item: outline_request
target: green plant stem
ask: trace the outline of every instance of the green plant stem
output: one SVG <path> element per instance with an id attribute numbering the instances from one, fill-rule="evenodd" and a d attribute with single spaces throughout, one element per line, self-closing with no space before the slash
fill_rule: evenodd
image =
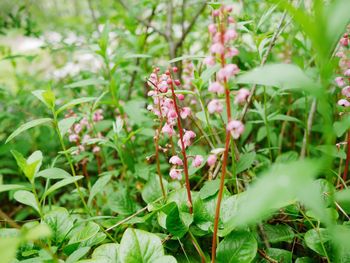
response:
<path id="1" fill-rule="evenodd" d="M 156 134 L 154 139 L 155 143 L 155 156 L 156 160 L 157 172 L 159 178 L 161 190 L 164 198 L 166 201 L 166 192 L 163 184 L 163 180 L 160 167 L 159 152 L 159 138 L 162 125 L 162 122 L 160 122 L 160 124 L 157 130 L 156 129 Z"/>
<path id="2" fill-rule="evenodd" d="M 188 232 L 191 239 L 195 248 L 197 251 L 201 259 L 201 262 L 204 263 L 206 262 L 205 254 L 204 253 L 195 237 L 191 232 L 190 230 L 189 232 Z"/>
<path id="3" fill-rule="evenodd" d="M 270 160 L 272 163 L 273 159 L 272 149 L 271 142 L 271 138 L 269 124 L 267 113 L 267 99 L 266 88 L 264 85 L 264 91 L 263 96 L 264 94 L 264 120 L 267 136 L 268 145 L 269 149 L 269 154 Z"/>
<path id="4" fill-rule="evenodd" d="M 38 196 L 35 186 L 35 183 L 33 182 L 31 182 L 32 187 L 32 191 L 34 195 L 36 203 L 38 207 L 39 211 L 38 211 L 41 218 L 42 218 L 43 215 L 41 206 Z"/>

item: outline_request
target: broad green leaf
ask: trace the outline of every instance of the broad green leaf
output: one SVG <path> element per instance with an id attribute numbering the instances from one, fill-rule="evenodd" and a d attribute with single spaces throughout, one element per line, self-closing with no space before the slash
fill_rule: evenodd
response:
<path id="1" fill-rule="evenodd" d="M 26 232 L 23 238 L 28 241 L 34 241 L 43 238 L 50 237 L 51 235 L 51 231 L 50 227 L 46 224 L 45 223 L 41 223 L 31 228 L 30 228 L 28 232 Z"/>
<path id="2" fill-rule="evenodd" d="M 252 186 L 246 191 L 238 196 L 235 207 L 230 208 L 236 211 L 231 216 L 225 224 L 224 234 L 230 233 L 234 228 L 256 223 L 264 219 L 270 215 L 275 211 L 295 201 L 301 194 L 303 198 L 313 186 L 313 178 L 318 174 L 319 170 L 317 163 L 309 160 L 303 160 L 289 163 L 287 164 L 276 164 L 268 171 L 262 174 Z M 322 199 L 319 195 L 318 199 Z"/>
<path id="3" fill-rule="evenodd" d="M 334 262 L 341 263 L 343 263 L 350 262 L 350 245 L 349 241 L 350 231 L 350 227 L 347 223 L 347 222 L 343 224 L 345 225 L 336 225 L 331 231 L 331 237 L 333 244 L 333 248 L 332 252 L 334 252 L 332 255 L 334 259 Z"/>
<path id="4" fill-rule="evenodd" d="M 7 139 L 5 143 L 7 143 L 20 134 L 25 131 L 29 129 L 43 124 L 50 123 L 52 122 L 52 119 L 48 118 L 40 118 L 42 119 L 38 119 L 30 121 L 24 124 L 23 124 L 12 133 Z"/>
<path id="5" fill-rule="evenodd" d="M 108 175 L 103 176 L 99 178 L 98 179 L 95 183 L 91 189 L 88 201 L 88 205 L 91 205 L 91 203 L 96 194 L 103 191 L 103 189 L 107 184 L 110 180 L 112 176 L 112 174 L 108 174 Z"/>
<path id="6" fill-rule="evenodd" d="M 56 112 L 57 115 L 63 111 L 67 109 L 76 105 L 78 105 L 84 103 L 90 102 L 96 100 L 96 98 L 94 97 L 83 97 L 85 98 L 81 98 L 72 100 L 66 104 L 60 107 Z"/>
<path id="7" fill-rule="evenodd" d="M 216 255 L 218 263 L 232 263 L 236 262 L 243 263 L 247 263 L 252 262 L 256 255 L 257 251 L 257 242 L 254 237 L 250 232 L 243 231 L 241 232 L 234 232 L 224 238 L 219 244 L 217 248 Z"/>
<path id="8" fill-rule="evenodd" d="M 166 221 L 166 228 L 172 235 L 176 237 L 181 238 L 186 234 L 189 228 L 189 227 L 193 220 L 193 216 L 191 214 L 184 212 L 179 212 L 178 206 L 174 205 L 171 210 L 166 213 L 167 214 Z"/>
<path id="9" fill-rule="evenodd" d="M 201 199 L 205 199 L 214 195 L 218 192 L 220 183 L 220 180 L 218 179 L 216 180 L 207 181 L 203 184 L 205 185 L 200 189 L 199 194 L 199 195 Z"/>
<path id="10" fill-rule="evenodd" d="M 330 245 L 329 242 L 331 238 L 327 229 L 321 228 L 317 229 L 312 229 L 305 233 L 304 239 L 307 246 L 314 251 L 319 254 L 323 256 L 325 256 L 326 255 Z"/>
<path id="11" fill-rule="evenodd" d="M 98 233 L 100 229 L 99 225 L 93 222 L 89 222 L 84 226 L 82 226 L 73 230 L 71 236 L 70 234 L 70 239 L 68 243 L 69 244 L 71 244 L 80 243 L 89 239 L 93 237 Z"/>
<path id="12" fill-rule="evenodd" d="M 72 177 L 69 173 L 62 169 L 53 167 L 55 168 L 49 168 L 41 171 L 36 174 L 36 177 L 42 177 L 48 179 L 63 179 L 72 178 Z"/>
<path id="13" fill-rule="evenodd" d="M 335 122 L 334 121 L 333 128 L 337 137 L 341 137 L 348 129 L 349 131 L 350 125 L 350 116 L 344 116 L 341 121 Z"/>
<path id="14" fill-rule="evenodd" d="M 119 248 L 119 258 L 122 263 L 137 263 L 141 262 L 146 263 L 152 263 L 164 255 L 163 247 L 160 239 L 157 235 L 141 230 L 129 228 L 124 232 Z"/>
<path id="15" fill-rule="evenodd" d="M 61 120 L 58 122 L 58 126 L 60 133 L 62 137 L 65 135 L 75 122 L 76 121 L 76 117 L 68 117 L 70 118 L 65 118 Z"/>
<path id="16" fill-rule="evenodd" d="M 275 248 L 268 248 L 266 252 L 267 255 L 278 262 L 288 263 L 292 263 L 292 253 L 289 251 L 281 249 Z M 269 263 L 270 262 L 264 259 L 262 262 L 267 263 Z"/>
<path id="17" fill-rule="evenodd" d="M 157 174 L 152 174 L 149 179 L 142 191 L 142 196 L 143 200 L 147 203 L 150 203 L 156 200 L 161 197 L 162 197 L 162 192 L 160 184 L 160 180 Z M 164 179 L 162 179 L 163 184 L 165 191 L 166 192 L 167 192 L 167 188 L 168 182 Z"/>
<path id="18" fill-rule="evenodd" d="M 308 257 L 300 257 L 302 258 L 297 258 L 295 262 L 296 263 L 314 263 L 316 262 L 312 259 Z"/>
<path id="19" fill-rule="evenodd" d="M 119 263 L 118 256 L 118 246 L 120 245 L 113 243 L 109 243 L 101 245 L 95 249 L 91 257 L 91 259 L 78 261 L 80 262 L 78 263 Z"/>
<path id="20" fill-rule="evenodd" d="M 73 220 L 66 209 L 62 207 L 57 207 L 59 208 L 55 208 L 46 214 L 44 215 L 43 220 L 48 226 L 50 226 L 52 234 L 51 240 L 56 244 L 58 244 L 64 241 L 67 237 L 67 235 L 73 227 Z"/>
<path id="21" fill-rule="evenodd" d="M 125 189 L 120 189 L 120 190 L 112 195 L 110 195 L 108 200 L 108 204 L 110 208 L 113 212 L 116 212 L 122 215 L 129 215 L 135 212 L 137 207 L 135 202 L 131 197 L 129 192 Z"/>
<path id="22" fill-rule="evenodd" d="M 68 263 L 74 263 L 76 262 L 88 253 L 90 249 L 90 247 L 81 247 L 79 248 L 71 254 L 69 256 L 66 260 L 65 262 Z M 80 260 L 79 262 L 81 262 Z"/>
<path id="23" fill-rule="evenodd" d="M 253 164 L 256 157 L 256 153 L 254 152 L 250 152 L 248 153 L 242 154 L 239 159 L 238 164 L 237 162 L 236 174 L 238 174 L 250 168 Z"/>
<path id="24" fill-rule="evenodd" d="M 1 261 L 4 263 L 9 263 L 14 262 L 14 261 L 16 254 L 17 248 L 19 245 L 21 241 L 22 240 L 18 237 L 7 237 L 5 238 L 0 238 L 0 245 L 1 257 Z"/>
<path id="25" fill-rule="evenodd" d="M 265 224 L 263 227 L 267 240 L 272 244 L 282 242 L 282 241 L 287 242 L 292 242 L 295 236 L 293 229 L 290 226 L 281 224 L 277 225 L 273 225 Z"/>
<path id="26" fill-rule="evenodd" d="M 64 86 L 64 88 L 77 88 L 89 86 L 95 86 L 106 85 L 108 82 L 106 80 L 100 79 L 90 78 L 92 79 L 86 79 L 69 84 Z"/>
<path id="27" fill-rule="evenodd" d="M 40 212 L 38 205 L 35 198 L 34 194 L 28 191 L 24 190 L 19 190 L 14 193 L 14 199 L 19 202 L 26 205 L 30 206 L 36 210 L 38 212 Z"/>
<path id="28" fill-rule="evenodd" d="M 0 193 L 3 192 L 14 190 L 26 189 L 26 187 L 22 185 L 10 184 L 3 184 L 5 185 L 0 185 Z"/>
<path id="29" fill-rule="evenodd" d="M 61 188 L 67 185 L 75 182 L 83 178 L 85 176 L 76 176 L 68 178 L 67 178 L 60 181 L 56 183 L 49 188 L 47 190 L 44 194 L 44 198 L 45 197 L 49 195 L 60 188 Z"/>
<path id="30" fill-rule="evenodd" d="M 270 64 L 256 68 L 251 71 L 244 73 L 237 78 L 237 83 L 244 84 L 253 84 L 269 86 L 273 86 L 285 89 L 302 89 L 308 91 L 316 92 L 318 86 L 315 81 L 310 78 L 298 67 L 294 65 L 290 64 Z"/>
<path id="31" fill-rule="evenodd" d="M 158 258 L 153 262 L 155 263 L 177 263 L 177 260 L 172 256 L 166 255 L 168 256 L 163 256 Z"/>

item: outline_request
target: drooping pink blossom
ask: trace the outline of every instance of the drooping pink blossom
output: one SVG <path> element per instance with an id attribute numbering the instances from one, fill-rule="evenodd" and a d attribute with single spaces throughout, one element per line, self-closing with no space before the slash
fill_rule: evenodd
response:
<path id="1" fill-rule="evenodd" d="M 350 86 L 347 86 L 343 88 L 342 91 L 342 95 L 347 96 L 345 97 L 350 98 Z"/>
<path id="2" fill-rule="evenodd" d="M 250 94 L 250 91 L 248 89 L 242 88 L 240 89 L 239 89 L 235 97 L 234 102 L 236 104 L 241 104 L 245 102 L 246 102 L 246 101 Z"/>
<path id="3" fill-rule="evenodd" d="M 341 100 L 338 100 L 337 104 L 340 106 L 345 107 L 349 107 L 350 106 L 350 102 L 348 100 L 344 99 L 339 99 Z"/>
<path id="4" fill-rule="evenodd" d="M 210 56 L 206 57 L 203 61 L 203 63 L 207 65 L 208 66 L 214 66 L 216 63 L 215 58 L 213 56 Z"/>
<path id="5" fill-rule="evenodd" d="M 210 154 L 207 160 L 207 164 L 210 166 L 212 166 L 216 163 L 217 157 L 215 154 L 211 154 L 211 156 Z"/>
<path id="6" fill-rule="evenodd" d="M 336 84 L 340 87 L 343 87 L 345 84 L 344 78 L 342 77 L 336 77 L 335 80 Z"/>
<path id="7" fill-rule="evenodd" d="M 216 99 L 211 100 L 208 104 L 208 111 L 210 114 L 217 113 L 221 113 L 223 111 L 223 107 L 222 103 L 218 100 Z"/>
<path id="8" fill-rule="evenodd" d="M 193 162 L 192 163 L 193 167 L 200 167 L 203 163 L 203 156 L 200 155 L 196 155 L 194 158 Z"/>
<path id="9" fill-rule="evenodd" d="M 231 120 L 227 125 L 227 130 L 230 131 L 231 134 L 234 139 L 238 139 L 240 136 L 244 131 L 244 126 L 242 122 L 238 120 Z"/>
<path id="10" fill-rule="evenodd" d="M 176 155 L 174 156 L 172 156 L 169 160 L 169 162 L 170 164 L 182 166 L 183 165 L 183 161 Z"/>
<path id="11" fill-rule="evenodd" d="M 211 47 L 210 49 L 212 53 L 216 54 L 220 54 L 220 55 L 224 53 L 225 52 L 225 48 L 224 45 L 220 44 L 222 43 L 216 42 L 218 43 L 214 43 Z"/>
<path id="12" fill-rule="evenodd" d="M 214 82 L 210 84 L 208 88 L 208 91 L 213 92 L 215 92 L 219 94 L 223 94 L 225 92 L 225 88 L 218 82 Z"/>
<path id="13" fill-rule="evenodd" d="M 166 134 L 168 134 L 169 138 L 170 137 L 173 135 L 174 135 L 175 132 L 173 126 L 172 126 L 167 123 L 162 127 L 162 132 Z"/>
<path id="14" fill-rule="evenodd" d="M 182 119 L 186 119 L 191 113 L 191 109 L 188 107 L 183 107 L 180 112 L 180 116 Z"/>
<path id="15" fill-rule="evenodd" d="M 181 170 L 177 169 L 171 169 L 169 173 L 170 177 L 174 180 L 181 180 L 182 178 Z"/>

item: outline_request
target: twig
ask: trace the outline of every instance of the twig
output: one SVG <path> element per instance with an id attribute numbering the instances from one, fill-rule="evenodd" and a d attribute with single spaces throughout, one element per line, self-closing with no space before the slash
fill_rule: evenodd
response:
<path id="1" fill-rule="evenodd" d="M 272 263 L 278 263 L 278 261 L 268 256 L 265 252 L 266 251 L 264 251 L 260 249 L 258 249 L 258 253 L 265 259 L 269 262 Z"/>
<path id="2" fill-rule="evenodd" d="M 0 209 L 0 218 L 1 218 L 12 227 L 16 228 L 20 228 L 20 226 L 12 219 L 4 212 Z"/>
<path id="3" fill-rule="evenodd" d="M 308 139 L 310 135 L 312 127 L 314 115 L 316 111 L 317 107 L 317 103 L 316 99 L 314 99 L 311 106 L 310 111 L 308 116 L 307 127 L 305 130 L 303 140 L 302 147 L 300 155 L 301 158 L 305 158 L 307 145 Z"/>
<path id="4" fill-rule="evenodd" d="M 120 221 L 116 224 L 106 229 L 106 233 L 107 232 L 113 229 L 114 228 L 118 227 L 118 226 L 123 224 L 128 221 L 134 217 L 138 215 L 146 210 L 147 210 L 148 206 L 145 207 L 139 210 L 133 214 L 126 218 Z"/>

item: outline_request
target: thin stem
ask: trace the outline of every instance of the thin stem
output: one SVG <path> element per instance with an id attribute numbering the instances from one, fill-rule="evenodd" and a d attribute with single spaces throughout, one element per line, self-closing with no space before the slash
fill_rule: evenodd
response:
<path id="1" fill-rule="evenodd" d="M 193 209 L 192 199 L 191 196 L 190 185 L 188 169 L 188 164 L 186 152 L 184 143 L 183 138 L 183 131 L 180 118 L 180 113 L 176 100 L 176 96 L 174 90 L 173 81 L 172 83 L 171 81 L 170 86 L 172 92 L 172 96 L 174 103 L 175 110 L 177 114 L 177 121 L 179 132 L 181 145 L 181 149 L 183 157 L 184 169 L 185 179 L 187 194 L 189 205 L 189 210 L 192 215 Z"/>
<path id="2" fill-rule="evenodd" d="M 201 262 L 204 263 L 206 262 L 205 254 L 204 253 L 197 241 L 195 237 L 191 232 L 190 230 L 189 233 L 189 234 L 193 244 L 199 255 L 201 259 Z"/>
<path id="3" fill-rule="evenodd" d="M 157 170 L 157 173 L 159 177 L 160 185 L 161 189 L 164 199 L 166 199 L 166 192 L 163 184 L 163 180 L 160 167 L 159 152 L 159 137 L 162 125 L 162 122 L 160 122 L 160 124 L 157 130 L 156 131 L 155 140 L 154 138 L 155 144 L 155 154 Z"/>
<path id="4" fill-rule="evenodd" d="M 273 160 L 272 150 L 271 139 L 269 125 L 269 123 L 267 113 L 267 101 L 266 88 L 265 85 L 263 90 L 264 92 L 264 121 L 266 130 L 268 146 L 269 148 L 269 156 L 272 163 Z"/>
<path id="5" fill-rule="evenodd" d="M 343 179 L 344 183 L 346 183 L 348 171 L 350 158 L 350 130 L 348 130 L 347 137 L 347 152 L 345 166 L 343 175 Z M 341 190 L 343 187 L 343 185 L 341 185 Z"/>

